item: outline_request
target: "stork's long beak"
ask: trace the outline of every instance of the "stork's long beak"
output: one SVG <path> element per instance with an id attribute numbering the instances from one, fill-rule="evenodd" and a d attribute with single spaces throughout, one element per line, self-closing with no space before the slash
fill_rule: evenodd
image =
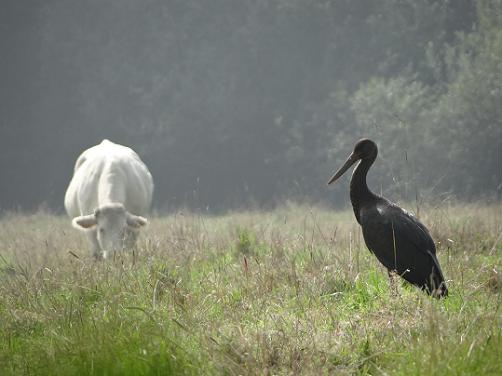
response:
<path id="1" fill-rule="evenodd" d="M 335 181 L 345 173 L 359 158 L 353 153 L 352 153 L 341 168 L 331 177 L 327 184 L 329 185 Z"/>

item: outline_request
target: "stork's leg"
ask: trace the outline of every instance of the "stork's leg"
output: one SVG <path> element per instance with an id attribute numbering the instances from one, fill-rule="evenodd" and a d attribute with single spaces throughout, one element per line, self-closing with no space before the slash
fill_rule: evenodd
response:
<path id="1" fill-rule="evenodd" d="M 391 296 L 396 297 L 398 296 L 397 284 L 396 283 L 395 277 L 397 274 L 395 271 L 387 270 L 388 271 L 390 290 Z"/>

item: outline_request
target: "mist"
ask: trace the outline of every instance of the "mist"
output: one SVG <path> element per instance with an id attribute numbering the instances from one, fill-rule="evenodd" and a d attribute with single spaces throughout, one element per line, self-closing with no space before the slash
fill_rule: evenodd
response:
<path id="1" fill-rule="evenodd" d="M 325 182 L 349 154 L 360 137 L 370 137 L 379 145 L 379 157 L 369 176 L 369 186 L 395 200 L 439 200 L 451 196 L 461 200 L 500 199 L 502 191 L 502 63 L 502 2 L 494 0 L 463 1 L 403 0 L 246 0 L 183 0 L 175 1 L 137 0 L 27 1 L 3 0 L 0 15 L 0 210 L 34 210 L 42 206 L 61 212 L 65 193 L 78 154 L 106 138 L 133 148 L 149 167 L 155 182 L 154 207 L 161 211 L 184 207 L 211 212 L 252 207 L 270 208 L 289 200 L 339 206 L 348 202 L 347 177 L 329 190 Z"/>

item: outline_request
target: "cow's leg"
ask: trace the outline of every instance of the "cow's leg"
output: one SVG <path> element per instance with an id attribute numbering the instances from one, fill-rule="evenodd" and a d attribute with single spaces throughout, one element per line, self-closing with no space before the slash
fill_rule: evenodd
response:
<path id="1" fill-rule="evenodd" d="M 137 239 L 139 232 L 134 230 L 126 229 L 124 237 L 124 248 L 128 249 L 132 249 L 135 247 Z"/>
<path id="2" fill-rule="evenodd" d="M 97 238 L 97 232 L 94 230 L 92 230 L 87 232 L 87 234 L 91 247 L 92 254 L 95 259 L 98 260 L 102 258 L 102 254 Z"/>

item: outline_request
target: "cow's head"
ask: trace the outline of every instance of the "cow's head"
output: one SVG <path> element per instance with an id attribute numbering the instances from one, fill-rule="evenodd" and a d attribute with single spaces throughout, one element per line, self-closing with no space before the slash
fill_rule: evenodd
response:
<path id="1" fill-rule="evenodd" d="M 112 203 L 100 207 L 95 210 L 94 214 L 86 215 L 74 218 L 72 222 L 74 227 L 81 230 L 95 230 L 98 243 L 100 248 L 103 252 L 103 256 L 106 257 L 107 253 L 116 251 L 124 248 L 133 246 L 138 229 L 147 223 L 146 218 L 129 213 L 121 203 Z"/>

